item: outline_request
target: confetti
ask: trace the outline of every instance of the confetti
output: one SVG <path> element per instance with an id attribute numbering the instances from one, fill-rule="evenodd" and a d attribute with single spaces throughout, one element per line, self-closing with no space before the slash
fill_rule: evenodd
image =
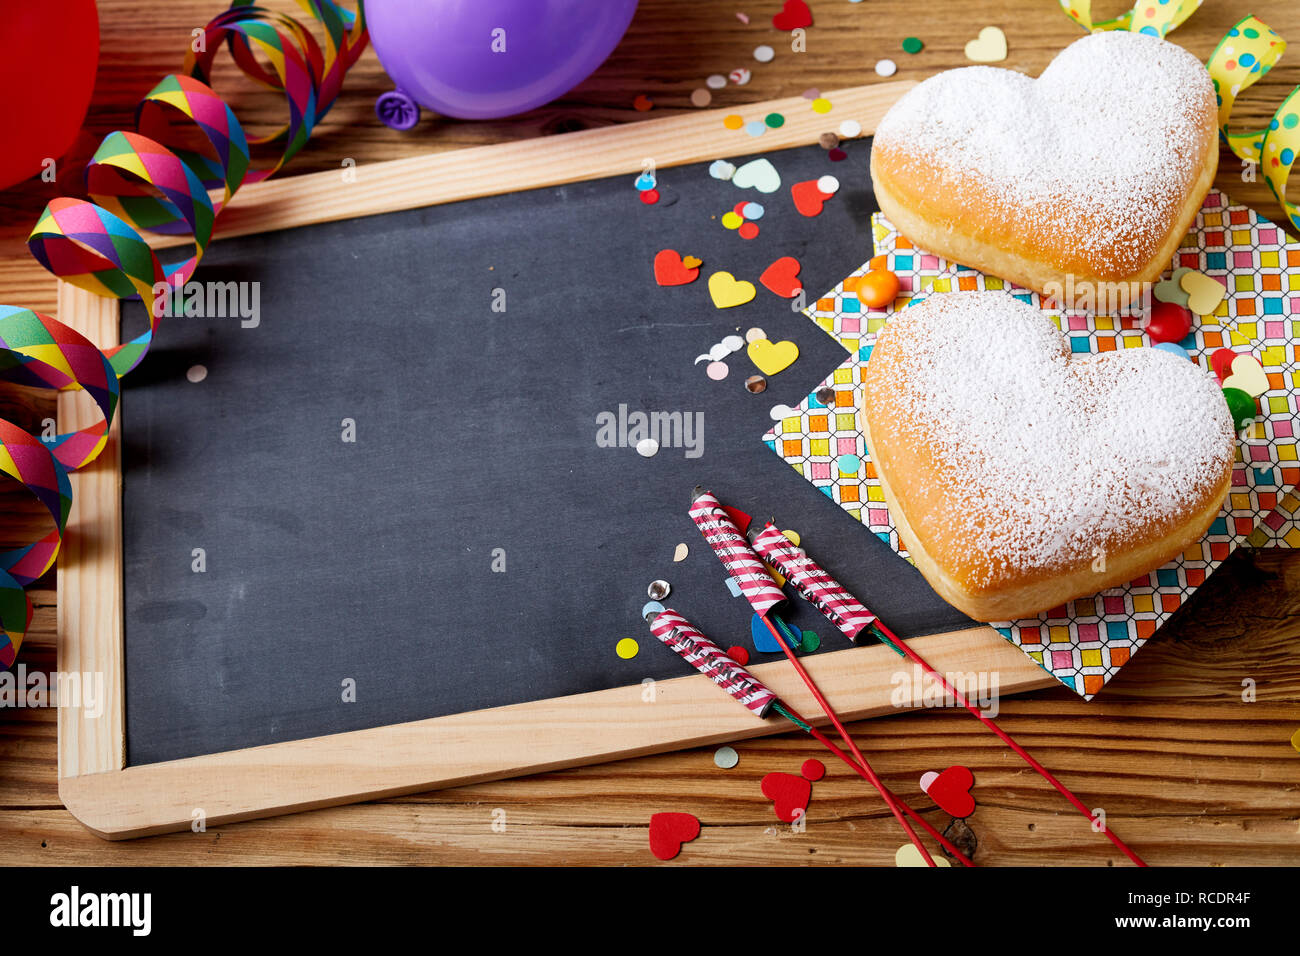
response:
<path id="1" fill-rule="evenodd" d="M 760 158 L 749 162 L 738 168 L 733 175 L 731 180 L 733 184 L 740 188 L 753 188 L 762 193 L 769 194 L 776 192 L 780 187 L 780 175 L 768 159 Z"/>
<path id="2" fill-rule="evenodd" d="M 968 817 L 975 809 L 975 802 L 969 791 L 974 782 L 973 776 L 970 770 L 963 766 L 952 766 L 939 773 L 930 772 L 922 776 L 920 782 L 921 789 L 930 796 L 941 809 L 952 816 L 960 818 Z"/>
<path id="3" fill-rule="evenodd" d="M 760 276 L 760 283 L 776 295 L 783 298 L 792 298 L 801 290 L 802 285 L 798 277 L 801 270 L 801 263 L 791 255 L 776 259 Z M 766 336 L 760 336 L 761 340 L 766 340 Z"/>
<path id="4" fill-rule="evenodd" d="M 651 582 L 647 589 L 648 596 L 653 600 L 660 601 L 668 596 L 671 592 L 671 587 L 668 581 L 658 579 Z"/>
<path id="5" fill-rule="evenodd" d="M 753 56 L 755 60 L 761 63 L 766 63 L 773 60 L 775 53 L 774 49 L 768 45 L 764 44 L 755 48 L 753 52 Z"/>
<path id="6" fill-rule="evenodd" d="M 653 109 L 653 102 L 648 96 L 641 94 L 636 97 L 633 102 L 633 106 L 635 110 L 643 112 Z"/>
<path id="7" fill-rule="evenodd" d="M 659 449 L 659 445 L 658 441 L 652 438 L 645 438 L 638 442 L 636 446 L 637 453 L 643 457 L 652 457 L 658 453 Z"/>
<path id="8" fill-rule="evenodd" d="M 816 185 L 819 191 L 828 195 L 833 195 L 838 191 L 840 184 L 836 177 L 829 175 L 825 175 L 816 180 Z"/>
<path id="9" fill-rule="evenodd" d="M 1196 270 L 1190 270 L 1179 279 L 1182 289 L 1188 293 L 1187 307 L 1193 312 L 1203 316 L 1213 314 L 1226 295 L 1226 289 L 1222 283 Z"/>
<path id="10" fill-rule="evenodd" d="M 811 26 L 813 22 L 811 11 L 804 0 L 785 0 L 782 10 L 773 17 L 773 25 L 777 30 L 790 31 Z"/>
<path id="11" fill-rule="evenodd" d="M 724 228 L 731 230 L 738 229 L 743 222 L 743 217 L 733 211 L 729 211 L 722 216 L 720 221 Z"/>
<path id="12" fill-rule="evenodd" d="M 1292 746 L 1300 753 L 1300 729 L 1298 729 L 1292 736 L 1290 740 Z"/>
<path id="13" fill-rule="evenodd" d="M 982 29 L 977 38 L 970 41 L 965 45 L 964 51 L 967 58 L 973 62 L 984 63 L 999 62 L 1006 59 L 1007 53 L 1007 44 L 1005 34 L 998 28 L 991 25 Z"/>
<path id="14" fill-rule="evenodd" d="M 706 373 L 711 380 L 720 381 L 726 378 L 729 373 L 729 367 L 724 361 L 713 361 L 706 368 Z"/>
<path id="15" fill-rule="evenodd" d="M 773 808 L 778 819 L 784 822 L 792 822 L 805 816 L 807 807 L 811 794 L 811 782 L 804 777 L 782 772 L 772 772 L 763 777 L 761 783 L 761 792 L 773 802 Z"/>
<path id="16" fill-rule="evenodd" d="M 639 191 L 644 191 L 655 188 L 656 184 L 656 178 L 652 174 L 646 173 L 641 173 L 634 182 L 634 187 Z"/>
<path id="17" fill-rule="evenodd" d="M 764 215 L 765 209 L 760 203 L 749 201 L 744 203 L 740 213 L 747 219 L 754 220 L 760 219 Z"/>
<path id="18" fill-rule="evenodd" d="M 689 553 L 689 547 L 684 543 L 680 543 L 674 548 L 673 561 L 676 563 L 685 560 Z"/>
<path id="19" fill-rule="evenodd" d="M 836 133 L 832 132 L 827 132 L 819 135 L 819 145 L 824 149 L 830 150 L 838 147 L 840 140 Z"/>
<path id="20" fill-rule="evenodd" d="M 822 97 L 818 97 L 812 101 L 811 106 L 814 112 L 821 114 L 827 113 L 831 110 L 832 106 L 830 101 Z"/>
<path id="21" fill-rule="evenodd" d="M 828 151 L 828 158 L 833 162 L 838 162 L 847 158 L 847 154 L 844 150 L 837 147 Z"/>
<path id="22" fill-rule="evenodd" d="M 747 343 L 759 339 L 763 339 L 767 337 L 765 332 L 762 328 L 754 327 L 747 330 L 744 336 L 744 338 Z"/>
<path id="23" fill-rule="evenodd" d="M 767 381 L 762 375 L 755 375 L 747 378 L 744 384 L 747 391 L 754 394 L 760 394 L 766 390 L 767 386 Z"/>
<path id="24" fill-rule="evenodd" d="M 713 74 L 706 78 L 705 83 L 708 88 L 715 90 L 725 88 L 727 81 L 727 77 L 720 74 Z"/>
<path id="25" fill-rule="evenodd" d="M 690 256 L 684 258 L 673 249 L 663 249 L 656 254 L 653 266 L 654 277 L 658 285 L 667 287 L 683 285 L 692 282 L 698 277 L 700 260 Z"/>
<path id="26" fill-rule="evenodd" d="M 744 304 L 752 300 L 756 294 L 756 288 L 752 283 L 742 280 L 737 280 L 730 272 L 720 271 L 709 275 L 708 286 L 711 298 L 716 308 L 729 308 Z"/>
<path id="27" fill-rule="evenodd" d="M 648 205 L 652 205 L 658 202 L 660 198 L 660 194 L 658 190 L 653 188 L 640 192 L 640 198 L 643 203 Z"/>
<path id="28" fill-rule="evenodd" d="M 746 123 L 745 128 L 745 132 L 752 137 L 757 137 L 763 135 L 766 131 L 768 127 L 762 121 L 756 120 Z"/>
<path id="29" fill-rule="evenodd" d="M 714 160 L 709 167 L 709 174 L 712 178 L 724 181 L 731 180 L 737 168 L 732 164 L 724 160 Z"/>
<path id="30" fill-rule="evenodd" d="M 665 609 L 664 605 L 658 601 L 651 601 L 646 603 L 642 608 L 641 615 L 643 619 L 647 617 L 651 614 L 663 613 Z"/>
<path id="31" fill-rule="evenodd" d="M 734 84 L 742 86 L 747 84 L 753 75 L 750 70 L 746 68 L 738 68 L 730 72 L 729 78 Z"/>
<path id="32" fill-rule="evenodd" d="M 1260 398 L 1271 388 L 1264 368 L 1253 355 L 1238 355 L 1231 362 L 1229 375 L 1221 381 L 1223 389 L 1236 388 L 1253 398 Z"/>
<path id="33" fill-rule="evenodd" d="M 761 618 L 756 614 L 751 614 L 751 638 L 757 651 L 761 653 L 782 653 L 782 647 L 768 629 Z"/>
<path id="34" fill-rule="evenodd" d="M 923 49 L 924 45 L 920 39 L 916 37 L 907 37 L 902 42 L 902 47 L 903 51 L 909 54 L 917 54 Z"/>
<path id="35" fill-rule="evenodd" d="M 755 238 L 759 235 L 760 231 L 759 227 L 755 224 L 751 222 L 745 222 L 738 228 L 738 233 L 742 239 L 751 240 Z"/>
<path id="36" fill-rule="evenodd" d="M 1157 300 L 1178 305 L 1182 307 L 1187 307 L 1189 297 L 1187 291 L 1183 289 L 1181 283 L 1182 277 L 1193 270 L 1188 267 L 1180 267 L 1173 272 L 1170 278 L 1157 283 L 1154 289 L 1154 296 Z"/>
<path id="37" fill-rule="evenodd" d="M 893 75 L 897 72 L 897 66 L 895 62 L 889 59 L 881 59 L 875 65 L 875 72 L 882 77 L 889 77 Z"/>
<path id="38" fill-rule="evenodd" d="M 197 383 L 201 382 L 207 377 L 208 371 L 204 365 L 200 364 L 196 364 L 188 369 L 186 375 L 187 380 L 192 383 Z"/>
<path id="39" fill-rule="evenodd" d="M 770 377 L 780 373 L 796 361 L 799 354 L 798 346 L 793 341 L 785 340 L 775 343 L 767 339 L 761 339 L 748 344 L 746 348 L 747 355 L 760 372 Z"/>
<path id="40" fill-rule="evenodd" d="M 769 416 L 771 420 L 777 421 L 787 418 L 795 417 L 800 415 L 799 411 L 787 405 L 782 404 L 774 406 L 769 410 Z"/>
<path id="41" fill-rule="evenodd" d="M 801 767 L 801 775 L 810 782 L 816 782 L 820 780 L 825 776 L 826 770 L 824 765 L 821 761 L 814 758 L 810 758 L 803 763 Z"/>
<path id="42" fill-rule="evenodd" d="M 698 88 L 690 94 L 690 101 L 693 106 L 701 108 L 706 107 L 711 103 L 712 97 L 711 93 L 706 88 Z"/>
<path id="43" fill-rule="evenodd" d="M 729 746 L 725 746 L 718 749 L 714 755 L 714 762 L 717 767 L 725 770 L 734 768 L 738 764 L 739 760 L 738 754 L 736 750 Z"/>
<path id="44" fill-rule="evenodd" d="M 779 113 L 774 112 L 767 114 L 764 118 L 764 123 L 769 128 L 776 129 L 781 127 L 785 124 L 785 119 L 783 115 Z"/>
<path id="45" fill-rule="evenodd" d="M 732 597 L 740 597 L 742 593 L 739 585 L 733 577 L 727 577 L 725 582 Z"/>
<path id="46" fill-rule="evenodd" d="M 862 132 L 861 124 L 855 120 L 850 119 L 842 122 L 839 127 L 839 135 L 841 138 L 850 139 L 860 136 Z"/>
<path id="47" fill-rule="evenodd" d="M 728 129 L 735 130 L 742 128 L 744 125 L 743 117 L 736 114 L 729 114 L 723 118 L 723 126 Z"/>
<path id="48" fill-rule="evenodd" d="M 861 459 L 856 454 L 846 453 L 838 457 L 837 462 L 837 467 L 842 475 L 852 475 L 858 473 L 861 466 Z"/>
<path id="49" fill-rule="evenodd" d="M 802 631 L 802 639 L 799 646 L 799 650 L 804 653 L 811 653 L 817 650 L 820 646 L 820 637 L 814 631 Z"/>
<path id="50" fill-rule="evenodd" d="M 816 99 L 820 96 L 820 92 L 818 88 L 809 88 L 801 94 L 802 98 L 810 100 Z"/>
<path id="51" fill-rule="evenodd" d="M 801 537 L 797 531 L 791 530 L 783 530 L 781 533 L 787 540 L 797 547 L 801 545 Z"/>
<path id="52" fill-rule="evenodd" d="M 631 638 L 624 638 L 617 643 L 615 650 L 617 656 L 625 660 L 635 658 L 639 651 L 639 646 L 636 640 Z"/>
<path id="53" fill-rule="evenodd" d="M 895 853 L 895 866 L 900 867 L 928 867 L 924 859 L 920 854 L 915 845 L 909 843 L 900 847 Z M 941 856 L 931 856 L 937 867 L 951 867 L 951 863 Z"/>
<path id="54" fill-rule="evenodd" d="M 695 840 L 700 834 L 700 825 L 698 819 L 691 814 L 660 812 L 651 816 L 649 828 L 649 846 L 654 856 L 661 860 L 668 860 L 677 856 L 683 844 Z"/>
<path id="55" fill-rule="evenodd" d="M 822 211 L 825 201 L 830 198 L 832 194 L 825 193 L 819 188 L 817 179 L 795 183 L 791 188 L 791 195 L 797 210 L 804 216 L 811 217 L 818 215 Z"/>
<path id="56" fill-rule="evenodd" d="M 742 12 L 737 12 L 736 16 L 739 21 L 747 25 L 750 21 L 748 15 Z"/>

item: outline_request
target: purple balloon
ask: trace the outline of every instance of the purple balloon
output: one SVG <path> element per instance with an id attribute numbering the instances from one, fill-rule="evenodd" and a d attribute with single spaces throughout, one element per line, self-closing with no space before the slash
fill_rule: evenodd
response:
<path id="1" fill-rule="evenodd" d="M 370 36 L 383 67 L 399 89 L 430 110 L 462 119 L 494 118 L 524 112 L 561 96 L 585 79 L 608 57 L 623 35 L 635 11 L 637 0 L 366 0 L 365 13 Z"/>

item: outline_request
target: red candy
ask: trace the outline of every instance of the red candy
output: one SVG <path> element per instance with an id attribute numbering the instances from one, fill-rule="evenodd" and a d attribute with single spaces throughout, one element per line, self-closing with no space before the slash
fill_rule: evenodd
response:
<path id="1" fill-rule="evenodd" d="M 1158 301 L 1153 305 L 1151 317 L 1145 329 L 1153 343 L 1176 343 L 1182 341 L 1190 333 L 1192 320 L 1190 311 L 1174 303 Z"/>
<path id="2" fill-rule="evenodd" d="M 1220 348 L 1211 354 L 1210 359 L 1211 368 L 1221 384 L 1231 373 L 1231 367 L 1238 354 L 1227 348 Z"/>

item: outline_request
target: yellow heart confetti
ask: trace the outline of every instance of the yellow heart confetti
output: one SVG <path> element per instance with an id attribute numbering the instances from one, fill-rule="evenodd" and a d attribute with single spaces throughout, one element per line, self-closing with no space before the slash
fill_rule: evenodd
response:
<path id="1" fill-rule="evenodd" d="M 755 286 L 748 281 L 738 280 L 729 272 L 719 271 L 710 275 L 708 282 L 709 293 L 715 306 L 720 309 L 742 305 L 754 299 L 756 292 Z"/>
<path id="2" fill-rule="evenodd" d="M 1240 355 L 1232 361 L 1230 373 L 1222 382 L 1222 387 L 1239 389 L 1254 398 L 1258 398 L 1268 391 L 1270 387 L 1266 372 L 1260 363 L 1251 355 Z"/>
<path id="3" fill-rule="evenodd" d="M 965 47 L 965 56 L 973 62 L 984 63 L 999 62 L 1005 60 L 1007 55 L 1007 43 L 1005 35 L 1002 30 L 994 26 L 989 26 L 982 29 L 977 38 L 968 42 Z"/>
<path id="4" fill-rule="evenodd" d="M 1191 270 L 1183 275 L 1180 281 L 1182 289 L 1188 293 L 1188 309 L 1199 315 L 1211 315 L 1226 296 L 1226 290 L 1223 284 L 1199 271 Z"/>
<path id="5" fill-rule="evenodd" d="M 789 340 L 774 343 L 764 338 L 748 343 L 747 354 L 756 367 L 765 375 L 773 376 L 787 368 L 797 359 L 799 352 L 797 345 Z"/>
<path id="6" fill-rule="evenodd" d="M 915 845 L 907 844 L 900 847 L 895 853 L 895 866 L 900 867 L 926 867 L 927 865 Z M 951 867 L 950 861 L 938 855 L 931 854 L 936 867 Z"/>

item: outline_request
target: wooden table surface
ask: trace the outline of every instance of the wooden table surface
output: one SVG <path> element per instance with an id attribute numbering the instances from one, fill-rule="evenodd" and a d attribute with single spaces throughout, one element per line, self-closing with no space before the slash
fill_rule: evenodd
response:
<path id="1" fill-rule="evenodd" d="M 674 863 L 763 864 L 889 864 L 904 838 L 876 793 L 839 765 L 814 787 L 804 833 L 778 823 L 759 785 L 763 775 L 824 754 L 812 740 L 795 733 L 739 744 L 740 764 L 728 772 L 715 768 L 711 750 L 689 751 L 123 843 L 106 843 L 87 833 L 62 807 L 57 796 L 54 710 L 0 711 L 0 861 L 30 864 L 435 864 L 648 864 L 648 817 L 664 809 L 695 813 L 704 829 Z M 1280 864 L 1300 862 L 1300 756 L 1288 741 L 1300 722 L 1300 555 L 1267 551 L 1236 554 L 1095 701 L 1087 704 L 1063 688 L 1004 700 L 999 721 L 1151 864 Z M 964 64 L 963 45 L 985 25 L 999 25 L 1009 37 L 1007 66 L 1035 75 L 1080 32 L 1050 0 L 946 3 L 905 0 L 809 0 L 815 19 L 804 53 L 792 53 L 770 21 L 781 0 L 644 0 L 616 53 L 590 78 L 556 103 L 509 120 L 464 123 L 425 116 L 415 132 L 396 134 L 374 119 L 372 101 L 391 86 L 370 49 L 354 68 L 331 114 L 282 176 L 338 167 L 347 157 L 361 163 L 690 111 L 689 96 L 709 74 L 749 66 L 753 81 L 716 92 L 713 106 L 726 106 L 875 81 L 874 63 L 885 56 L 899 63 L 898 77 L 915 79 Z M 853 725 L 855 737 L 887 783 L 942 829 L 950 821 L 917 787 L 921 773 L 960 763 L 974 770 L 978 808 L 968 822 L 979 844 L 974 860 L 983 865 L 1128 865 L 1052 790 L 962 709 L 909 712 Z M 0 194 L 0 302 L 55 313 L 55 283 L 28 254 L 23 240 L 48 198 L 80 194 L 80 167 L 105 133 L 129 126 L 135 103 L 160 77 L 179 68 L 192 31 L 221 10 L 211 0 L 100 0 L 102 50 L 95 95 L 84 129 L 54 185 L 33 180 Z M 1283 35 L 1300 41 L 1300 9 L 1293 0 L 1209 1 L 1172 37 L 1204 60 L 1232 23 L 1251 11 Z M 54 575 L 31 591 L 38 608 L 19 660 L 29 669 L 54 670 Z M 1236 117 L 1259 126 L 1300 78 L 1300 53 L 1293 53 L 1242 99 Z M 225 71 L 216 81 L 248 128 L 278 122 L 282 101 Z M 22 540 L 39 519 L 19 489 L 0 488 L 0 548 Z M 1279 213 L 1262 182 L 1243 183 L 1240 162 L 1225 150 L 1217 185 L 1271 218 Z M 53 408 L 48 396 L 3 387 L 0 414 L 20 423 L 37 422 Z M 750 53 L 761 42 L 777 48 L 775 61 L 759 65 Z M 635 112 L 632 99 L 643 92 L 655 101 L 650 113 Z M 907 35 L 926 41 L 919 56 L 901 52 Z M 1100 12 L 1116 14 L 1123 5 L 1107 1 Z"/>

